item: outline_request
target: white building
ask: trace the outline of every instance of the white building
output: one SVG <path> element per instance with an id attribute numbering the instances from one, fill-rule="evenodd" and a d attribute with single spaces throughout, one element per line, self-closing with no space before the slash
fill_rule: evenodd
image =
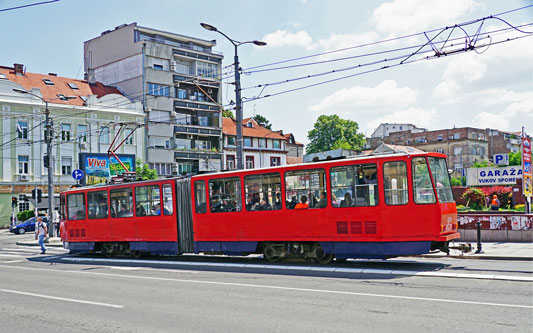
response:
<path id="1" fill-rule="evenodd" d="M 41 99 L 34 96 L 13 91 L 13 89 L 25 90 L 48 101 L 48 106 L 54 129 L 53 145 L 54 175 L 54 190 L 56 194 L 76 183 L 71 174 L 73 170 L 79 168 L 79 153 L 106 153 L 118 128 L 119 123 L 128 124 L 125 133 L 120 136 L 123 140 L 136 126 L 141 125 L 117 152 L 117 154 L 133 154 L 144 160 L 144 114 L 141 103 L 133 103 L 114 87 L 106 86 L 100 83 L 90 84 L 86 81 L 62 77 L 52 73 L 46 75 L 26 72 L 22 64 L 16 64 L 12 67 L 0 66 L 0 132 L 2 148 L 0 150 L 0 221 L 8 221 L 11 214 L 11 197 L 23 195 L 30 197 L 33 189 L 38 188 L 47 196 L 48 174 L 43 164 L 43 157 L 46 153 L 45 134 L 45 104 Z M 33 209 L 33 205 L 28 202 L 19 202 L 19 210 Z"/>
<path id="2" fill-rule="evenodd" d="M 417 128 L 414 124 L 400 123 L 381 123 L 376 130 L 372 133 L 371 138 L 380 138 L 387 137 L 391 133 L 402 131 L 412 131 L 413 133 L 426 131 L 422 128 Z"/>
<path id="3" fill-rule="evenodd" d="M 247 118 L 242 121 L 243 127 L 243 164 L 246 169 L 260 168 L 287 164 L 287 155 L 286 138 L 279 132 L 272 131 L 260 125 L 252 118 Z M 232 118 L 223 117 L 223 126 L 224 148 L 223 152 L 224 158 L 224 168 L 230 170 L 236 168 L 236 123 Z"/>

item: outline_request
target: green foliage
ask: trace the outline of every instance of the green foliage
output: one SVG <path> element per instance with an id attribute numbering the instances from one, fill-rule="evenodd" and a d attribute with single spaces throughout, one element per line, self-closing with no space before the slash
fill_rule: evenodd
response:
<path id="1" fill-rule="evenodd" d="M 271 130 L 272 125 L 269 120 L 268 120 L 263 116 L 258 114 L 253 117 L 253 118 L 257 123 L 266 128 L 270 130 Z"/>
<path id="2" fill-rule="evenodd" d="M 25 221 L 30 218 L 35 216 L 35 212 L 32 210 L 24 210 L 26 211 L 19 212 L 17 215 L 17 220 L 20 221 Z"/>
<path id="3" fill-rule="evenodd" d="M 521 164 L 521 152 L 518 152 L 514 153 L 510 153 L 509 156 L 509 165 L 512 166 L 520 166 Z"/>
<path id="4" fill-rule="evenodd" d="M 308 132 L 308 138 L 310 142 L 306 148 L 306 154 L 314 153 L 341 148 L 347 149 L 360 150 L 363 146 L 365 142 L 364 135 L 361 133 L 357 133 L 359 127 L 357 122 L 350 120 L 341 119 L 336 115 L 321 115 L 314 124 L 314 128 Z"/>
<path id="5" fill-rule="evenodd" d="M 483 206 L 484 208 L 485 202 L 485 195 L 482 190 L 475 188 L 469 188 L 463 193 L 462 198 L 463 198 L 467 200 L 467 202 L 466 206 L 472 208 L 472 209 L 481 210 Z"/>
<path id="6" fill-rule="evenodd" d="M 482 161 L 476 161 L 474 162 L 472 167 L 477 168 L 482 168 L 489 167 L 489 162 L 488 160 L 484 160 Z"/>
<path id="7" fill-rule="evenodd" d="M 148 164 L 144 163 L 139 159 L 136 159 L 136 168 L 137 180 L 152 180 L 157 179 L 157 174 L 156 170 L 152 169 L 150 169 Z"/>
<path id="8" fill-rule="evenodd" d="M 223 117 L 231 118 L 231 119 L 235 120 L 235 118 L 233 112 L 230 110 L 223 110 L 222 113 Z"/>
<path id="9" fill-rule="evenodd" d="M 466 177 L 464 176 L 460 176 L 462 177 L 452 177 L 451 180 L 451 185 L 454 186 L 465 186 L 466 184 Z"/>

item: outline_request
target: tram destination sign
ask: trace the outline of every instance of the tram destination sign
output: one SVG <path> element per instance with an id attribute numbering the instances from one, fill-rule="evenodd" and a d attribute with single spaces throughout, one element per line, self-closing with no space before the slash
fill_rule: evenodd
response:
<path id="1" fill-rule="evenodd" d="M 499 167 L 477 168 L 468 168 L 466 176 L 467 176 L 467 186 L 482 186 L 505 185 L 511 185 L 516 184 L 516 179 L 521 178 L 523 174 L 521 166 L 509 166 L 507 167 Z"/>

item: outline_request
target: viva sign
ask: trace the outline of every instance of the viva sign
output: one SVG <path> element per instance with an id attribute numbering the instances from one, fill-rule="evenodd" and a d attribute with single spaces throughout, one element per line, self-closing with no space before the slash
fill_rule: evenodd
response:
<path id="1" fill-rule="evenodd" d="M 467 186 L 481 186 L 504 185 L 509 185 L 516 184 L 516 179 L 522 177 L 522 170 L 521 166 L 510 166 L 506 167 L 500 167 L 478 168 L 467 168 Z"/>
<path id="2" fill-rule="evenodd" d="M 82 181 L 84 185 L 93 185 L 101 183 L 105 183 L 115 176 L 120 175 L 125 172 L 124 168 L 122 166 L 113 156 L 109 157 L 107 154 L 85 153 L 80 153 L 80 168 L 86 175 Z M 135 155 L 129 155 L 119 154 L 118 156 L 122 162 L 128 169 L 130 171 L 135 171 Z"/>

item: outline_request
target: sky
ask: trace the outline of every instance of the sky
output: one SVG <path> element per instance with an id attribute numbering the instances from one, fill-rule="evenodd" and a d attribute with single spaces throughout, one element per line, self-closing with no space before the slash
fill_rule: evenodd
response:
<path id="1" fill-rule="evenodd" d="M 8 11 L 1 10 L 44 0 L 0 0 L 0 65 L 25 64 L 27 72 L 42 73 L 52 72 L 64 77 L 83 78 L 83 42 L 121 24 L 135 22 L 143 26 L 209 40 L 217 39 L 215 50 L 223 53 L 223 105 L 235 100 L 232 66 L 234 47 L 219 34 L 202 29 L 200 22 L 207 22 L 237 41 L 263 40 L 267 46 L 242 45 L 238 48 L 241 67 L 245 117 L 261 114 L 273 123 L 273 128 L 293 133 L 297 141 L 308 143 L 307 135 L 320 115 L 337 114 L 342 118 L 356 121 L 364 135 L 370 135 L 381 122 L 409 123 L 431 130 L 456 127 L 492 128 L 509 131 L 520 131 L 523 125 L 530 135 L 533 131 L 533 7 L 512 11 L 518 8 L 533 5 L 533 0 L 486 1 L 466 0 L 398 0 L 376 1 L 342 0 L 224 0 L 161 0 L 157 1 L 129 0 L 67 0 Z M 467 38 L 474 50 L 462 52 Z M 486 20 L 463 25 L 482 18 Z M 501 13 L 497 18 L 486 18 Z"/>

